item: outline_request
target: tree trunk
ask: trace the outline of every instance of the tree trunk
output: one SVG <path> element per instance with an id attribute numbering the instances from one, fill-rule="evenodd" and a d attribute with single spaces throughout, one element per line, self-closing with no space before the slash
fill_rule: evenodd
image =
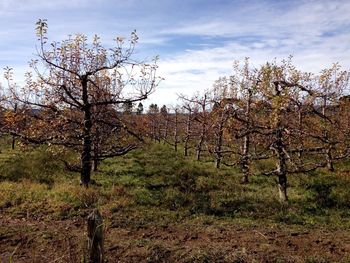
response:
<path id="1" fill-rule="evenodd" d="M 286 161 L 287 161 L 286 155 L 284 150 L 283 135 L 282 127 L 278 124 L 279 127 L 276 132 L 275 150 L 277 155 L 277 169 L 278 181 L 279 197 L 281 202 L 285 202 L 288 201 L 287 188 L 287 165 Z"/>
<path id="2" fill-rule="evenodd" d="M 178 112 L 176 108 L 175 113 L 174 129 L 174 150 L 177 151 L 178 145 Z"/>
<path id="3" fill-rule="evenodd" d="M 184 143 L 184 156 L 188 156 L 188 145 L 190 137 L 191 127 L 191 111 L 189 111 L 189 112 L 186 125 L 186 135 Z"/>
<path id="4" fill-rule="evenodd" d="M 100 142 L 101 142 L 100 133 L 99 129 L 96 129 L 95 134 L 95 136 L 93 146 L 93 170 L 94 172 L 98 171 L 99 163 L 100 162 L 99 160 Z"/>
<path id="5" fill-rule="evenodd" d="M 197 161 L 200 161 L 202 151 L 202 147 L 205 139 L 206 134 L 207 120 L 206 108 L 207 102 L 207 94 L 205 94 L 203 99 L 201 103 L 202 112 L 201 113 L 201 121 L 200 119 L 201 127 L 201 132 L 200 136 L 199 141 L 197 144 L 196 151 L 196 157 Z"/>
<path id="6" fill-rule="evenodd" d="M 16 137 L 13 135 L 12 138 L 11 149 L 14 150 L 15 148 Z M 17 103 L 15 103 L 13 112 L 14 112 L 15 115 L 17 112 L 17 106 L 18 108 Z"/>
<path id="7" fill-rule="evenodd" d="M 330 143 L 329 144 L 329 135 L 326 126 L 326 120 L 324 120 L 325 124 L 324 125 L 324 129 L 323 134 L 324 132 L 324 138 L 327 142 L 328 140 L 328 145 L 326 150 L 325 152 L 325 156 L 327 164 L 327 169 L 332 172 L 335 170 L 333 164 L 332 155 L 331 151 L 332 147 Z M 323 115 L 326 116 L 327 101 L 327 97 L 324 97 L 322 112 Z"/>
<path id="8" fill-rule="evenodd" d="M 332 158 L 331 147 L 329 147 L 326 152 L 326 154 L 327 168 L 330 172 L 334 172 L 335 171 Z"/>
<path id="9" fill-rule="evenodd" d="M 154 116 L 156 115 L 152 116 L 151 124 L 152 126 L 151 130 L 152 128 L 151 134 L 152 132 L 151 136 L 155 143 L 156 141 L 157 143 L 157 127 L 156 120 L 156 116 Z"/>
<path id="10" fill-rule="evenodd" d="M 249 182 L 250 170 L 249 163 L 250 165 L 250 155 L 249 157 L 250 149 L 250 138 L 251 120 L 251 116 L 250 112 L 251 112 L 252 91 L 253 90 L 249 89 L 248 88 L 248 95 L 246 104 L 245 115 L 245 119 L 246 123 L 245 127 L 246 129 L 246 133 L 243 139 L 243 151 L 241 163 L 241 167 L 243 175 L 242 182 L 243 184 L 247 184 Z"/>
<path id="11" fill-rule="evenodd" d="M 221 162 L 221 155 L 219 154 L 217 154 L 215 161 L 215 166 L 218 170 L 220 168 Z"/>
<path id="12" fill-rule="evenodd" d="M 188 137 L 186 137 L 184 144 L 184 156 L 188 156 Z"/>
<path id="13" fill-rule="evenodd" d="M 288 201 L 287 188 L 287 178 L 286 173 L 279 173 L 278 176 L 278 183 L 279 197 L 281 202 L 283 202 L 283 203 Z"/>
<path id="14" fill-rule="evenodd" d="M 89 126 L 90 125 L 88 121 L 85 121 L 85 127 L 86 131 L 84 131 L 83 146 L 83 150 L 81 156 L 82 169 L 81 172 L 81 183 L 86 187 L 88 187 L 90 181 L 91 175 L 92 161 L 91 150 L 92 148 L 91 143 L 92 145 L 91 137 L 90 133 L 87 131 L 90 131 Z"/>
<path id="15" fill-rule="evenodd" d="M 204 141 L 206 125 L 206 123 L 204 119 L 202 125 L 202 130 L 201 132 L 199 141 L 196 148 L 196 157 L 197 161 L 200 161 L 201 156 L 202 148 Z"/>
<path id="16" fill-rule="evenodd" d="M 247 152 L 246 154 L 247 148 L 246 148 L 248 144 L 244 143 L 243 156 L 241 162 L 241 167 L 243 175 L 241 183 L 245 184 L 249 183 L 250 170 L 249 165 L 249 158 Z M 247 138 L 249 139 L 248 136 Z M 246 138 L 245 139 L 246 141 Z"/>
<path id="17" fill-rule="evenodd" d="M 220 120 L 217 133 L 216 135 L 217 137 L 216 141 L 215 154 L 215 166 L 216 168 L 220 168 L 221 163 L 222 159 L 222 149 L 223 133 L 225 118 L 225 112 L 222 108 L 221 110 L 222 110 L 220 117 Z"/>
<path id="18" fill-rule="evenodd" d="M 98 158 L 98 150 L 96 150 L 95 146 L 94 148 L 94 157 L 93 159 L 94 163 L 93 168 L 92 168 L 95 173 L 96 171 L 97 173 L 98 169 L 100 163 L 100 160 Z"/>
<path id="19" fill-rule="evenodd" d="M 14 150 L 15 148 L 15 143 L 16 139 L 15 136 L 12 136 L 12 138 L 11 149 Z"/>
<path id="20" fill-rule="evenodd" d="M 199 161 L 200 161 L 201 155 L 202 146 L 203 140 L 201 139 L 197 145 L 196 150 L 196 160 Z"/>
<path id="21" fill-rule="evenodd" d="M 83 186 L 88 187 L 90 180 L 91 176 L 92 160 L 92 144 L 91 131 L 92 127 L 91 112 L 91 106 L 88 101 L 87 82 L 87 78 L 84 78 L 82 82 L 83 93 L 84 111 L 84 119 L 83 142 L 83 147 L 81 157 L 81 163 L 82 167 L 81 172 L 81 182 Z"/>
<path id="22" fill-rule="evenodd" d="M 161 126 L 159 122 L 157 129 L 157 133 L 158 143 L 162 143 L 161 142 L 162 137 Z"/>
<path id="23" fill-rule="evenodd" d="M 166 144 L 168 137 L 168 129 L 169 123 L 168 116 L 166 116 L 165 119 L 165 125 L 163 139 L 163 143 Z"/>
<path id="24" fill-rule="evenodd" d="M 299 132 L 298 130 L 299 140 L 300 140 L 299 143 L 300 144 L 299 147 L 298 152 L 297 154 L 300 160 L 302 160 L 302 151 L 303 145 L 302 130 L 303 126 L 302 128 L 303 118 L 302 111 L 303 110 L 299 109 L 298 116 L 298 126 Z"/>
<path id="25" fill-rule="evenodd" d="M 94 156 L 93 163 L 93 170 L 94 172 L 98 171 L 99 163 L 99 162 L 98 158 L 95 158 Z"/>

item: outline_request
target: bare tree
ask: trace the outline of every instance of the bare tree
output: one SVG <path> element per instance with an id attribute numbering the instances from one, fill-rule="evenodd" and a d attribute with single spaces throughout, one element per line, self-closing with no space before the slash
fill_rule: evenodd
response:
<path id="1" fill-rule="evenodd" d="M 187 97 L 183 95 L 179 95 L 179 99 L 183 102 L 183 106 L 182 107 L 184 111 L 185 118 L 186 118 L 185 122 L 184 139 L 183 138 L 184 146 L 184 156 L 188 156 L 189 152 L 190 147 L 191 149 L 190 142 L 191 138 L 192 140 L 193 134 L 193 124 L 195 109 L 194 103 L 190 101 Z"/>
<path id="2" fill-rule="evenodd" d="M 346 157 L 346 152 L 338 153 L 336 158 L 331 155 L 331 150 L 336 148 L 338 141 L 336 133 L 331 136 L 329 132 L 324 132 L 325 123 L 335 125 L 334 121 L 328 117 L 325 110 L 330 108 L 324 104 L 326 94 L 314 85 L 325 79 L 324 74 L 312 76 L 312 74 L 300 72 L 292 65 L 290 60 L 282 62 L 279 66 L 276 62 L 265 64 L 260 70 L 260 81 L 258 86 L 262 97 L 266 104 L 270 113 L 269 123 L 266 127 L 265 132 L 266 136 L 270 139 L 270 147 L 274 154 L 276 169 L 267 174 L 273 174 L 277 175 L 280 201 L 288 201 L 287 188 L 287 175 L 294 173 L 309 172 L 321 167 L 327 167 L 332 170 L 333 166 L 332 161 L 335 159 L 339 159 Z M 319 158 L 313 154 L 326 154 L 326 158 Z M 304 153 L 309 155 L 309 158 L 300 158 Z M 302 144 L 298 141 L 303 134 L 303 140 Z M 321 104 L 318 104 L 319 98 L 323 98 Z M 332 126 L 332 130 L 337 131 L 336 126 Z M 335 107 L 331 109 L 335 114 Z M 321 129 L 321 135 L 317 132 Z M 310 153 L 314 158 L 310 158 Z M 340 79 L 336 80 L 338 84 Z M 318 108 L 322 108 L 320 112 Z M 308 116 L 303 118 L 303 115 Z"/>
<path id="3" fill-rule="evenodd" d="M 149 108 L 147 114 L 148 118 L 148 122 L 149 128 L 148 126 L 149 132 L 148 130 L 149 135 L 152 140 L 160 142 L 161 138 L 160 116 L 159 112 L 159 108 L 157 104 L 152 103 L 152 104 L 149 105 Z"/>
<path id="4" fill-rule="evenodd" d="M 197 137 L 198 137 L 196 145 L 196 159 L 198 162 L 201 158 L 201 157 L 203 150 L 204 144 L 206 140 L 207 135 L 209 126 L 209 115 L 208 108 L 211 102 L 209 92 L 204 92 L 206 93 L 202 96 L 197 96 L 191 100 L 194 102 L 198 105 L 199 110 L 197 111 L 196 112 L 194 120 L 199 124 L 199 133 Z"/>
<path id="5" fill-rule="evenodd" d="M 337 159 L 334 152 L 336 148 L 337 144 L 341 143 L 341 140 L 338 135 L 339 135 L 340 124 L 339 119 L 335 117 L 337 114 L 337 107 L 339 100 L 347 86 L 349 81 L 349 73 L 345 71 L 341 71 L 339 64 L 334 64 L 331 68 L 322 70 L 321 74 L 317 77 L 315 82 L 317 95 L 315 100 L 314 111 L 321 117 L 320 126 L 320 133 L 318 138 L 321 142 L 323 146 L 323 151 L 327 164 L 327 169 L 332 172 L 335 170 L 334 165 L 334 160 Z"/>
<path id="6" fill-rule="evenodd" d="M 180 141 L 179 138 L 179 110 L 177 107 L 174 109 L 173 128 L 173 134 L 174 150 L 177 151 L 178 149 L 178 145 Z"/>
<path id="7" fill-rule="evenodd" d="M 47 20 L 38 20 L 36 30 L 39 38 L 38 59 L 31 62 L 31 66 L 37 77 L 35 80 L 32 75 L 28 75 L 26 84 L 19 95 L 14 91 L 18 100 L 40 111 L 31 122 L 32 128 L 27 131 L 26 138 L 34 137 L 37 142 L 48 142 L 76 148 L 80 153 L 81 167 L 80 171 L 82 184 L 87 187 L 90 181 L 94 150 L 93 148 L 95 137 L 94 130 L 98 131 L 97 127 L 100 116 L 96 116 L 106 109 L 116 122 L 111 124 L 107 119 L 102 120 L 106 126 L 111 126 L 111 132 L 118 135 L 113 139 L 108 140 L 108 146 L 98 158 L 104 158 L 116 156 L 126 153 L 138 145 L 127 140 L 120 141 L 120 134 L 130 134 L 128 129 L 123 124 L 117 113 L 118 106 L 128 103 L 132 103 L 145 100 L 158 84 L 156 73 L 157 66 L 154 60 L 151 64 L 133 60 L 132 55 L 138 39 L 136 32 L 132 32 L 130 40 L 126 42 L 123 38 L 117 37 L 115 48 L 107 49 L 102 46 L 99 38 L 95 35 L 90 45 L 84 35 L 78 34 L 60 42 L 53 42 L 47 50 Z M 124 129 L 124 133 L 119 132 Z"/>

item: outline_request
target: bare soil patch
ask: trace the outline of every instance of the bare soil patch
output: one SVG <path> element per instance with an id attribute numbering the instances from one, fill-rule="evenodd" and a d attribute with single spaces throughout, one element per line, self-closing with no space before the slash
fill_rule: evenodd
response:
<path id="1" fill-rule="evenodd" d="M 158 227 L 152 226 L 139 228 L 129 227 L 120 227 L 112 221 L 106 230 L 105 250 L 107 262 L 262 262 L 350 262 L 350 231 L 346 230 L 316 229 L 306 229 L 274 225 L 267 227 L 250 227 L 226 224 L 222 225 L 181 224 Z M 3 214 L 0 218 L 0 256 L 1 262 L 18 262 L 81 262 L 85 237 L 86 226 L 84 218 L 78 217 L 65 220 L 55 220 L 48 218 L 35 219 L 31 218 L 13 218 Z"/>

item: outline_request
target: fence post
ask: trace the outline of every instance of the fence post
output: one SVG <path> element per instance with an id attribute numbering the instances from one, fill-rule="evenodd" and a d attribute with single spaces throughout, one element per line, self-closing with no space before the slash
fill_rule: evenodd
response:
<path id="1" fill-rule="evenodd" d="M 86 258 L 85 262 L 90 263 L 103 263 L 104 261 L 103 231 L 103 220 L 101 215 L 98 209 L 95 209 L 88 215 L 87 220 L 87 251 Z"/>

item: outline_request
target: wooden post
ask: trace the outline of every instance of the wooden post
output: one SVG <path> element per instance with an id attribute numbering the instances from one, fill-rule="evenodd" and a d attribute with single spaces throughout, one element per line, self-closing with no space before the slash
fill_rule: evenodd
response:
<path id="1" fill-rule="evenodd" d="M 89 215 L 87 218 L 87 253 L 85 257 L 85 262 L 88 263 L 103 263 L 104 261 L 104 257 L 103 234 L 103 220 L 101 215 L 98 209 L 94 209 Z"/>

